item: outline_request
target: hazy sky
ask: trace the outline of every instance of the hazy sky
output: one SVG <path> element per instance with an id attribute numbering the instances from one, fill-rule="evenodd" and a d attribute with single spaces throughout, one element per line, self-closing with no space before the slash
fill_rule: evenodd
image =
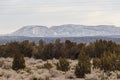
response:
<path id="1" fill-rule="evenodd" d="M 120 0 L 0 0 L 0 34 L 8 33 L 12 32 L 21 27 L 27 25 L 43 25 L 47 26 L 64 24 L 77 24 L 92 25 L 107 24 L 111 25 L 115 25 L 120 26 Z"/>

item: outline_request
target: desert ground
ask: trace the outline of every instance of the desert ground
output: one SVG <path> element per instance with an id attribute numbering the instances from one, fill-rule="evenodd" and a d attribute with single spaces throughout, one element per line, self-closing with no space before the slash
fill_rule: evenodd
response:
<path id="1" fill-rule="evenodd" d="M 11 58 L 0 58 L 0 80 L 120 80 L 120 71 L 116 71 L 107 73 L 105 73 L 99 69 L 92 69 L 91 67 L 91 72 L 90 74 L 86 74 L 84 79 L 76 78 L 75 74 L 74 76 L 74 71 L 75 65 L 76 65 L 78 61 L 76 60 L 68 60 L 70 63 L 70 70 L 66 72 L 63 72 L 56 69 L 56 65 L 55 64 L 59 61 L 55 59 L 51 60 L 44 61 L 40 59 L 29 58 L 25 58 L 26 69 L 25 67 L 25 69 L 16 71 L 12 70 L 12 63 L 13 59 Z M 47 62 L 52 64 L 53 68 L 49 69 L 47 69 L 43 68 L 44 64 L 47 63 Z"/>

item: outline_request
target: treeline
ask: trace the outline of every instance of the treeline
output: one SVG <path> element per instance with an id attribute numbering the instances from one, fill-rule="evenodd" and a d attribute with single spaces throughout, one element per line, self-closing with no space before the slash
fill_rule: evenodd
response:
<path id="1" fill-rule="evenodd" d="M 60 59 L 60 61 L 57 65 L 57 69 L 60 70 L 65 71 L 69 70 L 69 64 L 66 59 L 78 59 L 78 64 L 77 64 L 75 69 L 75 73 L 77 77 L 84 77 L 86 73 L 90 73 L 91 66 L 92 64 L 93 66 L 93 68 L 100 68 L 101 70 L 108 71 L 112 71 L 119 70 L 120 72 L 120 44 L 115 43 L 115 42 L 103 40 L 96 40 L 95 42 L 87 44 L 85 43 L 79 43 L 79 44 L 75 42 L 71 42 L 70 40 L 66 40 L 65 42 L 61 42 L 60 39 L 55 39 L 57 40 L 53 43 L 46 43 L 45 41 L 41 40 L 40 39 L 39 44 L 35 44 L 34 42 L 30 42 L 27 40 L 26 40 L 22 42 L 13 42 L 2 45 L 0 45 L 0 57 L 14 57 L 13 66 L 11 67 L 15 70 L 20 69 L 25 67 L 25 63 L 24 57 L 22 56 L 28 57 L 32 57 L 38 59 L 42 59 L 44 60 L 56 58 L 56 59 Z M 46 64 L 45 67 L 47 68 L 51 67 L 50 64 Z M 94 62 L 91 64 L 90 61 Z M 23 63 L 24 63 L 24 64 L 20 64 Z M 64 59 L 61 59 L 62 58 Z"/>
<path id="2" fill-rule="evenodd" d="M 14 42 L 8 43 L 4 45 L 0 45 L 0 57 L 13 57 L 15 54 L 20 53 L 24 55 L 26 57 L 33 57 L 37 59 L 44 59 L 42 60 L 52 59 L 54 58 L 59 59 L 61 57 L 73 59 L 77 59 L 79 54 L 80 54 L 81 51 L 83 51 L 87 54 L 88 54 L 90 58 L 99 58 L 106 52 L 112 53 L 116 55 L 119 55 L 120 53 L 120 44 L 115 43 L 115 42 L 103 40 L 95 40 L 97 41 L 89 44 L 81 43 L 77 44 L 76 42 L 72 42 L 69 40 L 64 41 L 66 42 L 61 42 L 60 39 L 55 39 L 57 40 L 53 43 L 47 43 L 42 40 L 39 41 L 39 44 L 35 44 L 34 42 L 30 42 L 27 40 L 26 40 L 22 42 Z"/>

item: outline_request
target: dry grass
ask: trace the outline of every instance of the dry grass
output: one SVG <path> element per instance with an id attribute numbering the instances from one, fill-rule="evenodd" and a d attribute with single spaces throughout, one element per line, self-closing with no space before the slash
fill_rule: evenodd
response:
<path id="1" fill-rule="evenodd" d="M 65 72 L 60 71 L 56 70 L 56 66 L 54 65 L 59 61 L 55 59 L 46 61 L 40 60 L 41 59 L 37 60 L 32 58 L 25 58 L 26 64 L 26 68 L 23 70 L 21 70 L 17 71 L 17 72 L 11 69 L 13 59 L 11 58 L 0 58 L 0 80 L 120 80 L 116 78 L 120 78 L 120 71 L 113 72 L 107 73 L 103 73 L 105 72 L 98 70 L 100 69 L 92 69 L 94 70 L 90 73 L 92 74 L 86 74 L 86 75 L 85 79 L 77 79 L 74 74 L 74 70 L 76 63 L 77 65 L 77 60 L 69 60 L 70 64 L 70 68 L 71 67 L 69 71 L 65 73 Z M 51 63 L 53 67 L 52 69 L 48 70 L 44 68 L 43 67 L 46 62 L 47 64 L 47 62 Z"/>

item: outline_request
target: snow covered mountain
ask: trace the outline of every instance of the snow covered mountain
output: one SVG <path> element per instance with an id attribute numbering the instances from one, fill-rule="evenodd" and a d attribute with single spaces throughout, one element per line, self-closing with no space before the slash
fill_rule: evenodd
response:
<path id="1" fill-rule="evenodd" d="M 10 36 L 21 36 L 36 37 L 75 37 L 90 36 L 107 36 L 116 35 L 120 35 L 120 27 L 118 27 L 111 25 L 106 25 L 90 26 L 80 25 L 66 24 L 67 25 L 53 26 L 49 28 L 45 26 L 34 25 L 32 26 L 26 26 L 10 34 Z"/>
<path id="2" fill-rule="evenodd" d="M 54 35 L 52 33 L 54 32 L 52 30 L 48 30 L 50 29 L 45 26 L 40 26 L 36 25 L 34 26 L 25 26 L 22 28 L 16 31 L 9 35 L 14 36 L 22 36 L 35 37 L 48 37 Z"/>

